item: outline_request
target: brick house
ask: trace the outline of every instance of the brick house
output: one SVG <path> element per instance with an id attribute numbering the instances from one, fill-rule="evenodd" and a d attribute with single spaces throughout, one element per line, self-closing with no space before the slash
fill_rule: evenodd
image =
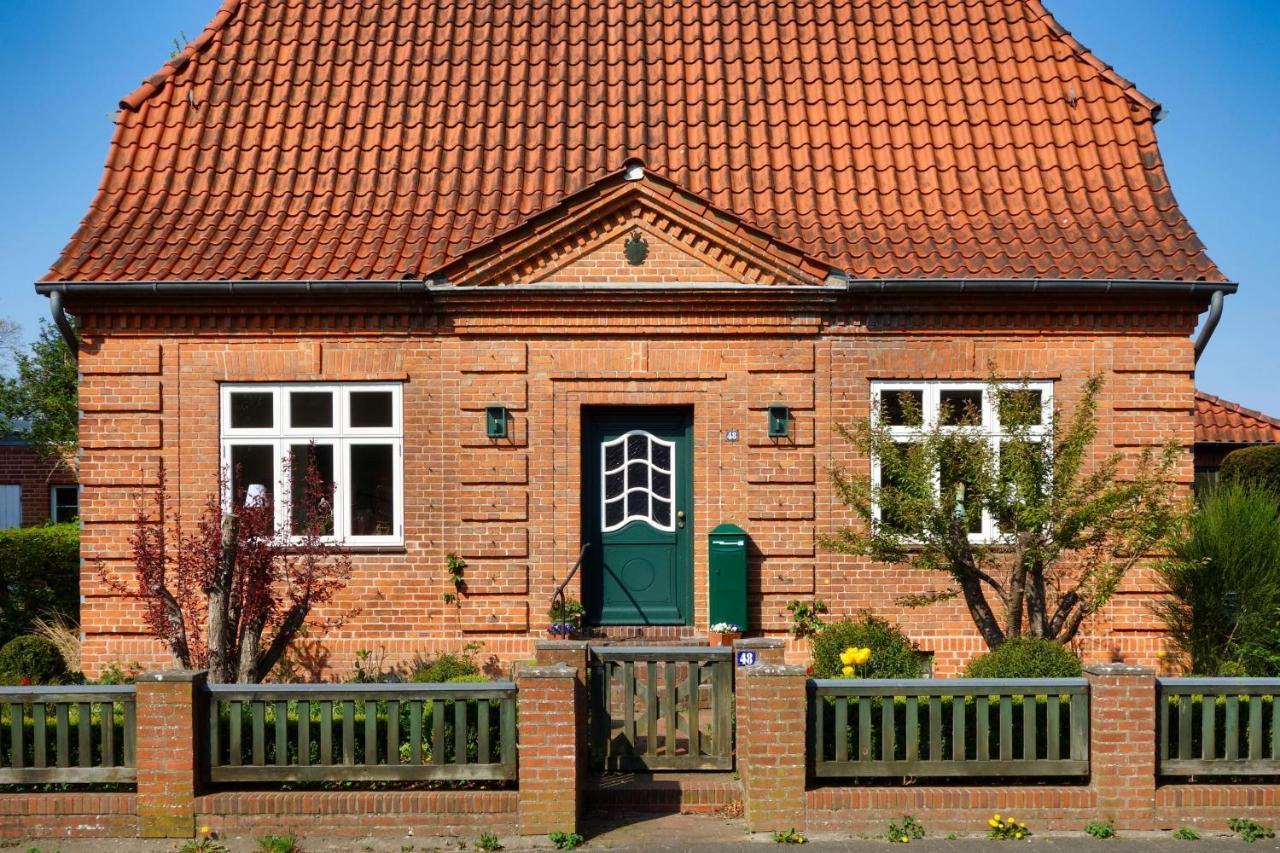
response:
<path id="1" fill-rule="evenodd" d="M 1244 448 L 1264 444 L 1280 443 L 1280 419 L 1197 389 L 1195 396 L 1195 426 L 1193 447 L 1195 483 L 1197 489 L 1215 482 L 1223 461 L 1230 452 Z"/>
<path id="2" fill-rule="evenodd" d="M 336 533 L 355 553 L 356 574 L 338 606 L 358 614 L 316 641 L 326 665 L 345 671 L 357 649 L 381 650 L 392 660 L 477 639 L 502 659 L 529 657 L 553 592 L 588 543 L 582 570 L 569 585 L 602 634 L 673 639 L 706 634 L 708 532 L 735 522 L 750 535 L 749 631 L 783 637 L 789 600 L 824 598 L 836 616 L 869 607 L 898 622 L 947 674 L 983 647 L 960 603 L 903 611 L 893 599 L 931 588 L 931 579 L 823 553 L 815 537 L 848 520 L 825 480 L 831 462 L 869 469 L 836 435 L 834 425 L 866 414 L 876 394 L 908 389 L 927 407 L 979 395 L 990 364 L 1069 412 L 1091 372 L 1107 375 L 1100 441 L 1127 454 L 1172 438 L 1190 449 L 1197 316 L 1232 291 L 1176 205 L 1155 140 L 1160 108 L 1064 31 L 1037 0 L 739 2 L 650 4 L 280 3 L 226 0 L 204 32 L 122 102 L 101 186 L 81 226 L 38 289 L 80 320 L 85 565 L 126 572 L 134 498 L 164 470 L 191 515 L 230 465 L 243 472 L 238 486 L 282 490 L 280 457 L 315 442 L 318 463 L 338 486 Z M 86 669 L 114 660 L 164 661 L 160 645 L 140 632 L 137 606 L 84 570 Z M 1088 628 L 1084 654 L 1153 661 L 1160 635 L 1147 607 L 1154 580 L 1139 570 Z M 464 557 L 466 594 L 454 605 L 444 556 Z"/>
<path id="3" fill-rule="evenodd" d="M 78 489 L 74 473 L 66 465 L 43 458 L 25 441 L 10 433 L 0 432 L 0 529 L 24 526 L 35 526 L 53 522 L 70 522 L 78 516 Z"/>

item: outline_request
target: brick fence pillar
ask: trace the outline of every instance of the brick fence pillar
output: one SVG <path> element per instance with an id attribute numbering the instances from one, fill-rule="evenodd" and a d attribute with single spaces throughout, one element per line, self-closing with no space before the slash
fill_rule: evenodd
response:
<path id="1" fill-rule="evenodd" d="M 585 710 L 585 696 L 578 669 L 563 664 L 526 667 L 519 672 L 517 681 L 519 765 L 519 799 L 518 812 L 520 832 L 525 835 L 544 835 L 554 831 L 576 832 L 580 810 L 582 766 L 587 757 L 578 746 L 579 717 Z"/>
<path id="2" fill-rule="evenodd" d="M 190 838 L 194 835 L 195 798 L 199 782 L 201 737 L 208 717 L 204 712 L 206 672 L 200 671 L 162 671 L 146 673 L 136 679 L 136 724 L 137 802 L 140 836 L 159 838 Z"/>
<path id="3" fill-rule="evenodd" d="M 753 832 L 804 828 L 806 809 L 806 749 L 807 691 L 805 670 L 797 665 L 758 664 L 738 669 L 735 701 L 737 728 L 737 764 L 743 783 L 745 816 L 748 830 Z"/>
<path id="4" fill-rule="evenodd" d="M 749 638 L 736 641 L 732 644 L 736 655 L 740 651 L 755 651 L 757 664 L 785 664 L 785 651 L 786 643 L 783 639 L 771 638 Z"/>
<path id="5" fill-rule="evenodd" d="M 1157 774 L 1156 751 L 1156 686 L 1154 669 L 1118 663 L 1087 666 L 1085 672 L 1090 684 L 1090 784 L 1096 795 L 1096 806 L 1100 816 L 1113 819 L 1119 829 L 1153 830 Z"/>
<path id="6" fill-rule="evenodd" d="M 546 640 L 535 643 L 535 660 L 537 665 L 544 666 L 564 665 L 575 669 L 577 673 L 579 703 L 575 711 L 575 726 L 579 759 L 578 779 L 580 788 L 585 785 L 588 769 L 588 754 L 589 736 L 586 680 L 589 669 L 588 642 L 575 640 Z"/>

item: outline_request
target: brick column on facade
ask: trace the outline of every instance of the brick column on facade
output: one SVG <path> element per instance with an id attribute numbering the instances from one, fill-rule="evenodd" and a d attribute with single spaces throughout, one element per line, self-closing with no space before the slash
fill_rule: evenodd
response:
<path id="1" fill-rule="evenodd" d="M 586 680 L 589 669 L 589 645 L 587 641 L 573 640 L 542 640 L 535 643 L 535 661 L 538 666 L 551 666 L 562 665 L 574 668 L 577 672 L 578 689 L 576 693 L 579 701 L 575 711 L 575 725 L 577 736 L 579 763 L 578 779 L 580 789 L 585 785 L 587 776 L 589 735 Z"/>
<path id="2" fill-rule="evenodd" d="M 1086 667 L 1085 672 L 1090 685 L 1090 784 L 1096 794 L 1096 807 L 1100 817 L 1113 819 L 1120 829 L 1153 829 L 1157 772 L 1156 751 L 1156 692 L 1155 673 L 1152 668 L 1125 664 L 1101 664 Z"/>
<path id="3" fill-rule="evenodd" d="M 781 664 L 785 663 L 786 640 L 774 638 L 749 638 L 735 641 L 733 645 L 736 657 L 738 651 L 754 651 L 756 655 L 755 664 Z"/>
<path id="4" fill-rule="evenodd" d="M 754 832 L 804 828 L 806 805 L 806 751 L 807 691 L 805 670 L 797 665 L 758 664 L 739 668 L 736 691 L 737 761 L 743 784 L 745 816 L 748 830 Z"/>
<path id="5" fill-rule="evenodd" d="M 545 835 L 553 831 L 573 832 L 577 829 L 581 799 L 581 781 L 586 754 L 578 745 L 579 717 L 585 713 L 585 697 L 579 669 L 562 664 L 524 667 L 517 676 L 519 767 L 519 827 L 523 835 Z"/>
<path id="6" fill-rule="evenodd" d="M 201 737 L 207 715 L 200 712 L 206 705 L 206 672 L 177 670 L 145 673 L 136 680 L 136 730 L 137 800 L 139 832 L 142 837 L 169 838 L 192 838 L 195 832 L 195 799 L 201 767 L 199 761 Z"/>

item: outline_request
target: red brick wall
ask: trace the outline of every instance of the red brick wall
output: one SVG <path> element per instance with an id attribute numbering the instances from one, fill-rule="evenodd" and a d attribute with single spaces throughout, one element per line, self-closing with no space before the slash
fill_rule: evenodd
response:
<path id="1" fill-rule="evenodd" d="M 330 613 L 354 614 L 337 630 L 313 633 L 307 657 L 322 671 L 348 672 L 356 650 L 369 649 L 391 662 L 477 640 L 501 660 L 528 659 L 544 629 L 551 591 L 573 563 L 580 543 L 580 424 L 583 405 L 684 405 L 694 409 L 694 632 L 706 628 L 706 534 L 721 521 L 739 522 L 752 536 L 751 629 L 785 637 L 790 599 L 824 598 L 834 618 L 867 608 L 898 621 L 923 650 L 936 653 L 936 674 L 954 673 L 983 646 L 961 604 L 952 601 L 926 610 L 904 610 L 893 599 L 934 588 L 937 578 L 821 552 L 815 536 L 850 520 L 826 482 L 832 462 L 867 468 L 835 435 L 834 424 L 867 414 L 871 381 L 878 379 L 984 379 L 991 363 L 1003 374 L 1055 381 L 1056 400 L 1070 410 L 1086 377 L 1099 371 L 1109 379 L 1101 409 L 1100 451 L 1130 453 L 1168 439 L 1191 445 L 1193 302 L 1132 303 L 932 296 L 842 303 L 726 293 L 557 295 L 489 289 L 435 297 L 433 310 L 417 302 L 363 300 L 360 310 L 312 302 L 250 304 L 237 313 L 212 302 L 143 315 L 83 309 L 83 441 L 86 668 L 91 674 L 110 661 L 164 664 L 163 650 L 140 631 L 137 603 L 121 599 L 99 580 L 97 566 L 126 574 L 133 501 L 164 462 L 184 516 L 192 516 L 218 481 L 218 383 L 257 380 L 392 380 L 404 382 L 405 546 L 355 555 L 355 576 Z M 1107 659 L 1115 646 L 1131 661 L 1153 663 L 1161 636 L 1146 607 L 1154 588 L 1151 573 L 1139 570 L 1088 628 L 1080 649 L 1088 660 Z M 795 436 L 783 442 L 766 437 L 765 405 L 785 401 L 795 412 Z M 444 602 L 448 551 L 465 557 L 467 592 L 458 607 Z M 511 436 L 498 442 L 485 438 L 483 406 L 503 402 L 512 412 Z M 804 662 L 807 650 L 792 642 L 789 660 Z M 729 429 L 740 431 L 740 442 L 725 441 Z M 1189 454 L 1179 476 L 1191 480 Z"/>
<path id="2" fill-rule="evenodd" d="M 22 494 L 22 526 L 33 526 L 46 524 L 51 520 L 50 491 L 54 485 L 73 485 L 77 482 L 74 473 L 61 463 L 48 461 L 38 456 L 34 450 L 26 445 L 0 443 L 0 485 L 20 485 Z"/>

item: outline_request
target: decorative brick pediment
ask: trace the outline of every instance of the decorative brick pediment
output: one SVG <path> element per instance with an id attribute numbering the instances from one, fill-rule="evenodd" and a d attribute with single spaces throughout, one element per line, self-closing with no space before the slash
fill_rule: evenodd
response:
<path id="1" fill-rule="evenodd" d="M 447 269 L 446 278 L 455 285 L 474 286 L 521 284 L 714 284 L 816 285 L 823 283 L 829 271 L 823 265 L 761 233 L 659 178 L 648 175 L 635 181 L 616 176 L 575 195 L 471 253 Z"/>

